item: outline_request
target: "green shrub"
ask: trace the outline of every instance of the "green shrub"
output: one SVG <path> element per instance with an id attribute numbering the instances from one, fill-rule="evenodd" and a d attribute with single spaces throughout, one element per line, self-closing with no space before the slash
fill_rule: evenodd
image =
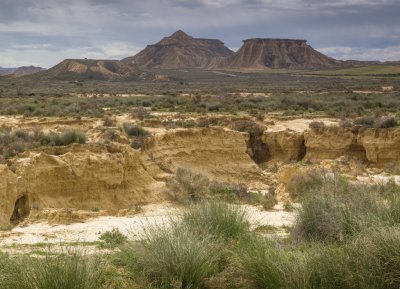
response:
<path id="1" fill-rule="evenodd" d="M 182 223 L 201 235 L 210 235 L 216 238 L 235 239 L 245 235 L 249 232 L 249 224 L 247 220 L 245 211 L 239 207 L 220 202 L 212 201 L 206 201 L 192 206 L 183 214 Z"/>
<path id="2" fill-rule="evenodd" d="M 99 238 L 100 242 L 101 240 L 102 242 L 100 246 L 103 247 L 113 248 L 117 246 L 121 245 L 127 241 L 127 236 L 126 236 L 119 231 L 118 229 L 114 228 L 110 231 L 107 231 L 101 234 Z"/>
<path id="3" fill-rule="evenodd" d="M 397 118 L 391 117 L 382 117 L 376 120 L 375 119 L 374 127 L 377 128 L 390 128 L 395 127 L 399 124 L 398 123 L 396 119 Z"/>
<path id="4" fill-rule="evenodd" d="M 74 143 L 78 143 L 82 144 L 86 143 L 87 139 L 85 134 L 83 132 L 75 130 L 69 129 L 65 131 L 60 133 L 54 133 L 54 132 L 43 136 L 41 140 L 41 144 L 43 145 L 62 146 L 68 145 Z"/>
<path id="5" fill-rule="evenodd" d="M 220 256 L 220 251 L 210 238 L 196 234 L 187 226 L 183 226 L 175 222 L 171 227 L 162 228 L 156 227 L 149 229 L 146 233 L 145 239 L 138 243 L 131 242 L 121 248 L 121 253 L 119 254 L 120 262 L 135 275 L 143 275 L 147 277 L 150 284 L 156 285 L 156 288 L 180 288 L 184 289 L 199 288 L 204 278 L 208 277 L 217 269 Z"/>
<path id="6" fill-rule="evenodd" d="M 125 132 L 128 136 L 139 137 L 144 137 L 149 135 L 149 132 L 142 127 L 138 125 L 127 123 L 123 123 L 123 128 Z"/>
<path id="7" fill-rule="evenodd" d="M 135 149 L 144 149 L 146 145 L 146 142 L 148 138 L 148 136 L 138 136 L 133 139 L 131 143 L 131 147 Z"/>
<path id="8" fill-rule="evenodd" d="M 212 196 L 216 196 L 223 199 L 224 200 L 230 202 L 242 200 L 247 200 L 250 194 L 246 185 L 244 184 L 231 184 L 214 180 L 210 183 L 209 188 L 209 190 Z"/>
<path id="9" fill-rule="evenodd" d="M 0 154 L 6 159 L 14 156 L 25 151 L 38 147 L 44 134 L 40 130 L 28 131 L 20 129 L 16 130 L 11 130 L 13 129 L 6 127 L 2 127 L 4 128 L 0 128 Z"/>
<path id="10" fill-rule="evenodd" d="M 309 127 L 312 129 L 316 130 L 320 130 L 325 128 L 325 123 L 320 121 L 313 121 L 309 123 Z"/>

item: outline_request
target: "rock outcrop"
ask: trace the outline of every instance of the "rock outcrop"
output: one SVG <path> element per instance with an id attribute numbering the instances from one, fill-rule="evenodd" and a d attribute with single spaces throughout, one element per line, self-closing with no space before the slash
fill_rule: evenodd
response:
<path id="1" fill-rule="evenodd" d="M 207 67 L 217 59 L 224 58 L 231 56 L 234 52 L 227 48 L 221 40 L 213 39 L 204 39 L 194 38 L 181 31 L 177 31 L 169 37 L 165 37 L 159 42 L 153 45 L 149 45 L 143 50 L 134 56 L 123 59 L 122 61 L 127 64 L 144 68 L 174 69 L 185 68 L 203 68 Z"/>
<path id="2" fill-rule="evenodd" d="M 327 56 L 317 51 L 307 44 L 307 40 L 279 39 L 268 39 L 257 38 L 244 40 L 243 46 L 231 57 L 220 64 L 220 68 L 251 69 L 282 68 L 305 69 L 309 69 L 326 68 L 338 66 L 341 62 Z"/>

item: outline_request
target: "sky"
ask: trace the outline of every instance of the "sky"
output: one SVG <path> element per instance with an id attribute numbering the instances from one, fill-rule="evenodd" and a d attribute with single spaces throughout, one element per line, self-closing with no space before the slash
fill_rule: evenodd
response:
<path id="1" fill-rule="evenodd" d="M 10 0 L 0 0 L 0 67 L 16 67 L 26 65 L 34 65 L 49 68 L 68 58 L 120 59 L 136 54 L 148 44 L 152 44 L 180 29 L 194 37 L 221 39 L 230 49 L 237 50 L 242 44 L 242 40 L 249 38 L 287 38 L 306 39 L 311 46 L 328 55 L 340 59 L 375 60 L 400 60 L 400 0 L 196 0 Z"/>

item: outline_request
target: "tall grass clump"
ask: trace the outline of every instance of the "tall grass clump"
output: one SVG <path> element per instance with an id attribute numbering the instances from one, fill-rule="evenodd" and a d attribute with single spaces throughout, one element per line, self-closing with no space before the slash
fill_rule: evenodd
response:
<path id="1" fill-rule="evenodd" d="M 3 289 L 56 289 L 96 289 L 100 288 L 102 284 L 101 272 L 101 267 L 90 260 L 85 255 L 78 251 L 72 251 L 68 249 L 61 254 L 50 252 L 41 258 L 37 258 L 29 256 L 8 258 L 3 255 L 0 258 L 0 288 Z"/>
<path id="2" fill-rule="evenodd" d="M 397 224 L 400 220 L 398 210 L 400 209 L 399 190 L 398 186 L 394 184 L 374 185 L 369 185 L 356 183 L 352 183 L 340 176 L 332 175 L 329 177 L 324 177 L 322 185 L 318 183 L 315 187 L 311 186 L 306 188 L 301 199 L 302 207 L 299 213 L 292 232 L 292 236 L 295 240 L 341 242 L 356 235 L 367 228 L 377 226 Z"/>
<path id="3" fill-rule="evenodd" d="M 265 289 L 295 289 L 304 288 L 307 281 L 306 264 L 306 260 L 301 252 L 292 251 L 271 240 L 265 240 L 253 235 L 251 238 L 243 240 L 236 256 L 238 265 L 244 272 L 248 279 L 253 283 L 256 288 Z"/>
<path id="4" fill-rule="evenodd" d="M 175 288 L 190 289 L 199 288 L 204 278 L 208 277 L 217 269 L 220 256 L 219 249 L 208 236 L 202 236 L 193 231 L 187 226 L 177 223 L 173 223 L 171 227 L 155 227 L 148 230 L 144 240 L 138 243 L 132 242 L 121 248 L 120 259 L 123 264 L 136 275 L 143 275 L 148 279 L 148 283 L 156 285 L 156 288 Z"/>
<path id="5" fill-rule="evenodd" d="M 307 270 L 309 273 L 309 288 L 333 289 L 340 288 L 347 288 L 362 289 L 366 288 L 383 289 L 392 289 L 399 288 L 400 284 L 400 227 L 387 227 L 379 228 L 375 227 L 367 230 L 360 234 L 356 239 L 341 245 L 335 244 L 320 244 L 313 247 L 308 254 Z"/>
<path id="6" fill-rule="evenodd" d="M 6 289 L 17 288 L 15 289 L 21 288 L 25 288 L 21 282 L 19 274 L 21 270 L 20 264 L 19 264 L 14 260 L 10 258 L 8 254 L 2 253 L 0 251 L 0 289 Z"/>
<path id="7" fill-rule="evenodd" d="M 51 255 L 47 256 L 43 259 L 32 259 L 26 263 L 30 266 L 24 270 L 23 277 L 24 282 L 27 284 L 29 289 L 34 289 L 38 288 L 45 289 L 98 289 L 101 285 L 101 272 L 98 265 L 96 265 L 88 260 L 88 257 L 77 251 L 78 252 L 68 252 L 64 255 L 54 256 Z"/>
<path id="8" fill-rule="evenodd" d="M 182 219 L 182 223 L 201 235 L 210 235 L 216 238 L 233 239 L 237 239 L 249 233 L 249 224 L 246 218 L 246 214 L 244 210 L 237 206 L 227 204 L 222 202 L 214 201 L 206 201 L 191 206 L 184 214 Z"/>

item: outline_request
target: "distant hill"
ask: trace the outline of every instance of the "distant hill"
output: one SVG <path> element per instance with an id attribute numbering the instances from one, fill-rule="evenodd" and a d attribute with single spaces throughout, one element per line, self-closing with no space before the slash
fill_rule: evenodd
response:
<path id="1" fill-rule="evenodd" d="M 36 74 L 35 77 L 43 79 L 73 80 L 88 80 L 92 79 L 99 80 L 106 80 L 136 77 L 140 77 L 141 72 L 126 64 L 118 60 L 103 60 L 81 59 L 67 59 L 45 71 Z"/>
<path id="2" fill-rule="evenodd" d="M 281 39 L 270 39 L 257 38 L 244 40 L 243 46 L 231 57 L 219 64 L 219 68 L 253 69 L 263 69 L 270 68 L 274 69 L 278 68 L 299 69 L 305 69 L 328 68 L 339 66 L 343 63 L 342 62 L 329 57 L 317 51 L 307 44 L 307 40 Z"/>
<path id="3" fill-rule="evenodd" d="M 13 68 L 4 68 L 0 67 L 0 75 L 7 75 L 13 77 L 17 77 L 31 74 L 39 72 L 44 70 L 46 70 L 40 67 L 30 66 L 21 66 L 23 67 Z"/>
<path id="4" fill-rule="evenodd" d="M 177 69 L 182 68 L 205 68 L 218 59 L 223 59 L 233 55 L 235 53 L 227 48 L 221 40 L 213 39 L 204 39 L 194 38 L 179 30 L 170 36 L 164 38 L 159 42 L 153 45 L 149 45 L 143 50 L 134 56 L 126 58 L 122 60 L 125 63 L 139 67 L 146 68 Z"/>
<path id="5" fill-rule="evenodd" d="M 45 70 L 45 69 L 41 67 L 29 66 L 24 66 L 17 68 L 12 75 L 15 76 L 20 76 L 32 74 Z"/>
<path id="6" fill-rule="evenodd" d="M 6 68 L 0 67 L 0 75 L 7 75 L 11 74 L 15 72 L 17 68 Z"/>

